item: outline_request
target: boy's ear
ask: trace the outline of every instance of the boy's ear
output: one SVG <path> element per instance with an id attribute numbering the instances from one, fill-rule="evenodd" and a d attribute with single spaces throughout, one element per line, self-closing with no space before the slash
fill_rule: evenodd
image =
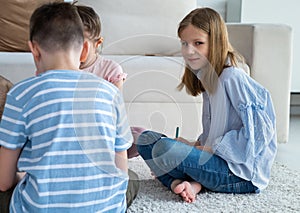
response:
<path id="1" fill-rule="evenodd" d="M 85 62 L 86 61 L 88 56 L 88 52 L 89 50 L 88 51 L 89 46 L 87 41 L 84 41 L 83 46 L 83 47 L 80 58 L 80 62 Z"/>
<path id="2" fill-rule="evenodd" d="M 36 43 L 32 42 L 33 41 L 28 41 L 28 45 L 30 49 L 30 52 L 31 50 L 33 56 L 35 60 L 39 60 L 40 58 L 40 52 L 39 48 Z"/>

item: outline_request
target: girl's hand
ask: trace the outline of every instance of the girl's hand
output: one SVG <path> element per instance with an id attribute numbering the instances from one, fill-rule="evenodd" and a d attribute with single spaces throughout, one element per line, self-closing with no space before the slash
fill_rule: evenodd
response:
<path id="1" fill-rule="evenodd" d="M 213 153 L 212 149 L 210 148 L 212 147 L 206 146 L 202 146 L 198 145 L 200 146 L 196 146 L 194 147 L 200 150 L 207 151 L 205 152 Z"/>
<path id="2" fill-rule="evenodd" d="M 187 140 L 187 139 L 180 137 L 173 139 L 176 140 L 185 144 L 192 146 L 196 146 L 200 145 L 200 142 L 198 141 L 194 141 L 192 142 Z"/>
<path id="3" fill-rule="evenodd" d="M 118 87 L 119 90 L 122 90 L 123 86 L 124 80 L 119 80 L 121 81 L 118 81 L 114 83 L 113 84 L 117 87 Z"/>
<path id="4" fill-rule="evenodd" d="M 200 150 L 207 151 L 205 152 L 213 153 L 212 149 L 210 148 L 212 147 L 206 146 L 202 146 L 200 145 L 200 141 L 196 141 L 192 142 L 189 141 L 184 138 L 180 137 L 174 139 L 176 140 L 183 143 L 191 146 L 196 146 L 194 147 Z"/>

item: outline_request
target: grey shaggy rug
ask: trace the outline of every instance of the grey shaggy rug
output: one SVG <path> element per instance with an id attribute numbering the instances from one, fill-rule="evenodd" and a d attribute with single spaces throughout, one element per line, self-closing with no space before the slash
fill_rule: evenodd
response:
<path id="1" fill-rule="evenodd" d="M 138 174 L 140 181 L 140 189 L 136 199 L 128 209 L 127 213 L 157 213 L 174 212 L 178 213 L 211 212 L 215 213 L 220 212 L 273 212 L 300 212 L 300 173 L 289 169 L 285 166 L 275 162 L 272 169 L 272 175 L 269 186 L 262 192 L 258 194 L 225 194 L 209 192 L 205 192 L 198 194 L 195 203 L 184 203 L 179 196 L 174 194 L 165 187 L 157 180 L 152 177 L 149 169 L 140 156 L 129 160 L 129 168 L 136 172 Z"/>

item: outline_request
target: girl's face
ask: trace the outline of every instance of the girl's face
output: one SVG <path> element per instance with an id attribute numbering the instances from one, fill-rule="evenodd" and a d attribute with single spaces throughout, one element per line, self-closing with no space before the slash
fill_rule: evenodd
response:
<path id="1" fill-rule="evenodd" d="M 208 33 L 207 33 L 201 29 L 196 27 L 191 24 L 190 24 L 184 29 L 183 29 L 180 35 L 181 43 L 181 51 L 186 63 L 190 68 L 194 70 L 198 70 L 205 66 L 208 62 L 209 46 L 209 37 Z"/>

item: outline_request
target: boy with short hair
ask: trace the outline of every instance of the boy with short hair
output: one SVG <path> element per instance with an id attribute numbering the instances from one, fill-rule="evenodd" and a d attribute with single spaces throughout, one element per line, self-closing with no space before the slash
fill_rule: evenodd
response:
<path id="1" fill-rule="evenodd" d="M 16 185 L 10 204 L 10 212 L 126 212 L 126 199 L 125 195 L 128 183 L 127 166 L 127 150 L 131 145 L 132 137 L 126 114 L 122 97 L 118 89 L 107 82 L 91 74 L 79 71 L 80 61 L 84 61 L 86 57 L 86 45 L 84 41 L 82 24 L 75 6 L 68 3 L 51 3 L 42 6 L 35 10 L 30 21 L 30 39 L 29 44 L 37 70 L 37 76 L 25 80 L 15 85 L 8 94 L 2 121 L 0 125 L 0 191 L 7 191 Z M 27 173 L 23 178 L 18 176 L 18 171 Z"/>

